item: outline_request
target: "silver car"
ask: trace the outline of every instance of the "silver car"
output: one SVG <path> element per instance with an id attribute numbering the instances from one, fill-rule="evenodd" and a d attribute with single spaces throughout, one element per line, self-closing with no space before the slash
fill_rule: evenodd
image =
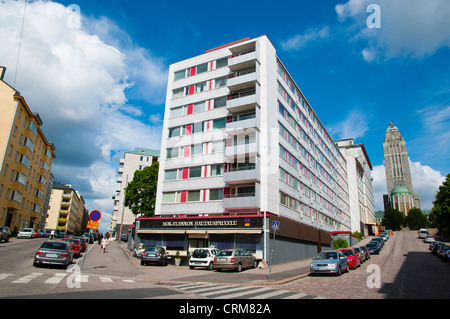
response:
<path id="1" fill-rule="evenodd" d="M 243 249 L 229 249 L 227 250 L 223 250 L 218 253 L 214 260 L 214 267 L 217 271 L 221 271 L 224 269 L 233 269 L 239 272 L 244 268 L 255 268 L 258 266 L 258 262 L 255 256 L 250 252 Z"/>
<path id="2" fill-rule="evenodd" d="M 313 260 L 310 266 L 310 274 L 323 273 L 331 273 L 335 274 L 340 275 L 344 272 L 348 272 L 349 270 L 348 261 L 346 256 L 344 256 L 342 252 L 333 250 L 323 251 L 318 254 Z"/>
<path id="3" fill-rule="evenodd" d="M 71 245 L 69 242 L 61 241 L 55 241 L 53 240 L 44 242 L 38 250 L 35 255 L 33 265 L 38 266 L 44 264 L 49 264 L 62 265 L 68 267 L 72 262 L 74 257 L 74 253 Z"/>

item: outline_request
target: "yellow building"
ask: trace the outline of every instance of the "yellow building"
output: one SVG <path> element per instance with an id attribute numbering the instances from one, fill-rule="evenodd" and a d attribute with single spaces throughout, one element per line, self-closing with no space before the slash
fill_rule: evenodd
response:
<path id="1" fill-rule="evenodd" d="M 85 208 L 85 202 L 82 196 L 74 189 L 70 185 L 54 182 L 50 202 L 50 206 L 48 212 L 48 216 L 46 222 L 47 224 L 46 229 L 53 229 L 59 232 L 67 232 L 73 234 L 79 234 L 85 231 L 87 216 L 87 211 Z"/>
<path id="2" fill-rule="evenodd" d="M 31 111 L 24 98 L 12 87 L 3 81 L 6 68 L 0 66 L 0 169 L 0 226 L 7 226 L 14 232 L 26 227 L 35 228 L 44 228 L 41 222 L 44 211 L 47 188 L 55 149 L 53 144 L 47 141 L 40 127 L 43 123 L 38 114 Z"/>

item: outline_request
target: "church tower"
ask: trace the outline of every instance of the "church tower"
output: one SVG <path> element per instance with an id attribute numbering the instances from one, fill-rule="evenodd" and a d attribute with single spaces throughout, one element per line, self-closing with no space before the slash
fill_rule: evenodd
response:
<path id="1" fill-rule="evenodd" d="M 401 135 L 399 130 L 391 121 L 389 126 L 386 131 L 386 137 L 383 144 L 386 178 L 388 194 L 384 195 L 384 204 L 385 208 L 393 208 L 403 212 L 406 216 L 411 208 L 420 208 L 420 195 L 413 192 L 412 181 L 407 150 L 405 141 Z"/>

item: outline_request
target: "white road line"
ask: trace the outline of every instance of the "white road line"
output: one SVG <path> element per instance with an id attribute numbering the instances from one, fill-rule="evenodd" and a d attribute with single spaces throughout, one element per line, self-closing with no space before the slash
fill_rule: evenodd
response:
<path id="1" fill-rule="evenodd" d="M 298 293 L 296 294 L 295 294 L 288 296 L 282 299 L 299 299 L 304 297 L 308 295 L 304 293 Z"/>
<path id="2" fill-rule="evenodd" d="M 248 289 L 247 290 L 243 292 L 232 293 L 219 296 L 215 297 L 217 299 L 230 299 L 239 297 L 243 297 L 243 296 L 260 292 L 265 292 L 271 289 L 263 287 L 262 288 L 254 289 L 248 287 L 244 287 Z"/>
<path id="3" fill-rule="evenodd" d="M 249 288 L 250 287 L 242 286 L 233 286 L 231 287 L 224 288 L 220 291 L 223 292 L 225 292 L 229 290 L 232 291 L 237 291 L 246 289 L 247 291 Z M 201 294 L 204 296 L 207 296 L 217 294 L 219 293 L 216 291 L 212 292 L 209 292 Z"/>
<path id="4" fill-rule="evenodd" d="M 0 280 L 6 279 L 8 277 L 13 275 L 11 274 L 0 274 Z"/>
<path id="5" fill-rule="evenodd" d="M 44 283 L 49 284 L 56 284 L 60 283 L 65 276 L 67 276 L 67 273 L 55 273 L 54 276 L 46 280 Z"/>
<path id="6" fill-rule="evenodd" d="M 287 293 L 289 291 L 281 290 L 276 290 L 274 291 L 268 292 L 268 293 L 251 297 L 247 298 L 250 299 L 265 299 L 276 296 Z"/>
<path id="7" fill-rule="evenodd" d="M 27 283 L 40 276 L 44 274 L 42 273 L 32 273 L 28 275 L 20 278 L 12 282 L 13 283 Z"/>
<path id="8" fill-rule="evenodd" d="M 99 277 L 102 283 L 103 282 L 113 282 L 113 280 L 109 277 Z"/>
<path id="9" fill-rule="evenodd" d="M 134 280 L 124 279 L 121 281 L 129 283 L 134 283 L 135 281 Z"/>

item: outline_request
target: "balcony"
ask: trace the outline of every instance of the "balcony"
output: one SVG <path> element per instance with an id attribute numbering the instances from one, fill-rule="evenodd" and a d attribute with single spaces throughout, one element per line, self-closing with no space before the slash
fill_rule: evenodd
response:
<path id="1" fill-rule="evenodd" d="M 245 136 L 238 138 L 235 136 L 226 140 L 225 156 L 233 161 L 238 160 L 242 161 L 246 158 L 252 158 L 256 157 L 259 153 L 259 132 L 256 131 L 252 136 Z"/>
<path id="2" fill-rule="evenodd" d="M 259 183 L 254 183 L 253 191 L 245 192 L 247 191 L 239 192 L 240 189 L 245 189 L 247 188 L 236 188 L 238 191 L 231 194 L 225 195 L 224 193 L 223 207 L 227 209 L 256 209 L 260 207 L 260 200 Z M 253 187 L 248 187 L 251 188 Z"/>
<path id="3" fill-rule="evenodd" d="M 224 172 L 224 182 L 231 185 L 259 182 L 261 180 L 260 173 L 260 166 L 257 158 L 254 158 L 256 162 L 252 163 L 231 163 L 230 166 L 229 171 Z"/>
<path id="4" fill-rule="evenodd" d="M 250 42 L 252 43 L 247 43 L 243 45 L 233 47 L 229 50 L 233 53 L 229 58 L 228 63 L 229 68 L 234 71 L 240 69 L 250 66 L 256 62 L 259 62 L 259 46 L 257 42 Z"/>
<path id="5" fill-rule="evenodd" d="M 249 68 L 239 70 L 233 73 L 228 75 L 227 86 L 232 91 L 239 91 L 252 88 L 255 84 L 259 84 L 259 65 L 257 64 Z"/>
<path id="6" fill-rule="evenodd" d="M 68 220 L 67 218 L 58 218 L 58 225 L 62 225 L 60 226 L 66 225 L 66 224 Z"/>
<path id="7" fill-rule="evenodd" d="M 257 107 L 256 112 L 257 113 L 251 114 L 239 115 L 233 116 L 233 122 L 226 123 L 226 132 L 230 135 L 238 135 L 242 134 L 247 133 L 247 134 L 252 133 L 259 129 L 260 125 L 259 109 Z"/>
<path id="8" fill-rule="evenodd" d="M 254 108 L 256 106 L 260 107 L 259 85 L 255 85 L 255 87 L 253 88 L 238 92 L 235 92 L 227 96 L 227 102 L 226 106 L 228 110 L 233 113 L 240 112 Z"/>

